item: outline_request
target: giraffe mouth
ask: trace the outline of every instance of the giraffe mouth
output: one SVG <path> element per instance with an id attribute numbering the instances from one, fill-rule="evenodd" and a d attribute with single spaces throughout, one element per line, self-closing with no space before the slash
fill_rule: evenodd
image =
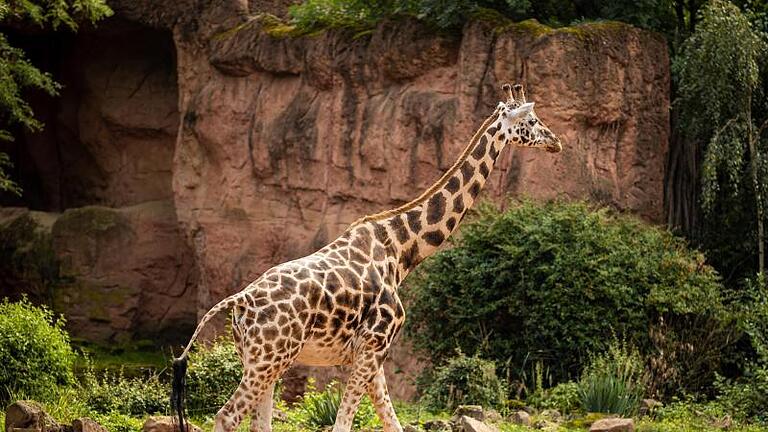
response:
<path id="1" fill-rule="evenodd" d="M 550 145 L 546 147 L 545 148 L 547 152 L 552 153 L 558 153 L 562 152 L 563 148 L 561 142 L 557 141 L 554 145 Z"/>

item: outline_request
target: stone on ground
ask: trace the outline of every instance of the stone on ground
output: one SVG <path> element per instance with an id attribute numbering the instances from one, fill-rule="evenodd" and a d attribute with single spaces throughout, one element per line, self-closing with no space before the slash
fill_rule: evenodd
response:
<path id="1" fill-rule="evenodd" d="M 610 418 L 608 419 L 602 419 L 593 423 L 589 430 L 591 432 L 635 432 L 634 423 L 633 419 L 627 418 Z"/>
<path id="2" fill-rule="evenodd" d="M 143 425 L 142 432 L 179 432 L 178 419 L 170 416 L 155 416 L 153 417 L 149 417 Z M 186 421 L 188 432 L 203 432 L 200 428 Z"/>
<path id="3" fill-rule="evenodd" d="M 61 427 L 51 416 L 44 412 L 42 405 L 34 401 L 28 400 L 20 400 L 7 407 L 5 421 L 5 431 L 12 432 L 16 429 L 28 429 L 40 431 L 49 431 L 60 430 Z"/>
<path id="4" fill-rule="evenodd" d="M 510 421 L 515 424 L 520 425 L 527 426 L 531 426 L 532 423 L 530 414 L 523 410 L 519 410 L 510 416 Z"/>
<path id="5" fill-rule="evenodd" d="M 459 419 L 455 432 L 499 432 L 497 428 L 486 424 L 469 416 L 463 415 Z"/>
<path id="6" fill-rule="evenodd" d="M 72 425 L 73 432 L 109 432 L 106 428 L 95 421 L 86 417 L 73 420 Z"/>
<path id="7" fill-rule="evenodd" d="M 453 419 L 458 420 L 463 416 L 467 416 L 472 418 L 481 422 L 485 420 L 485 414 L 482 406 L 478 405 L 461 405 L 456 408 L 453 414 Z"/>

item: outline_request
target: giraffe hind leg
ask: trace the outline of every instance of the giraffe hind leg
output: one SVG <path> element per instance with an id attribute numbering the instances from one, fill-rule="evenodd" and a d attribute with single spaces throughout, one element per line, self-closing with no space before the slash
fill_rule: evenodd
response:
<path id="1" fill-rule="evenodd" d="M 251 417 L 250 432 L 272 432 L 271 423 L 273 404 L 273 398 L 275 386 L 274 381 L 269 387 L 258 403 Z"/>
<path id="2" fill-rule="evenodd" d="M 368 393 L 372 401 L 376 411 L 383 425 L 383 432 L 402 432 L 403 430 L 394 410 L 391 400 L 389 396 L 385 378 L 383 366 L 380 366 L 368 389 Z"/>

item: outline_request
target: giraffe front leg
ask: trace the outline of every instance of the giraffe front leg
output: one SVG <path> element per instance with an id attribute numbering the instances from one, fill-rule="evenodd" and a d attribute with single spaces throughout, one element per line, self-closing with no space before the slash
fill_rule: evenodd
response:
<path id="1" fill-rule="evenodd" d="M 377 413 L 383 425 L 383 432 L 402 432 L 403 430 L 394 410 L 391 400 L 389 396 L 385 378 L 383 366 L 380 366 L 368 389 L 368 393 L 373 403 Z"/>
<path id="2" fill-rule="evenodd" d="M 273 404 L 273 398 L 275 383 L 273 383 L 262 397 L 251 417 L 250 432 L 272 432 L 271 423 Z"/>

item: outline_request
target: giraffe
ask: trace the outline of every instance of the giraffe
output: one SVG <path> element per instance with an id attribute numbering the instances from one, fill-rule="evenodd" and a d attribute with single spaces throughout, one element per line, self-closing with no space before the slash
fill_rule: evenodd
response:
<path id="1" fill-rule="evenodd" d="M 233 432 L 246 415 L 251 415 L 250 432 L 271 432 L 272 394 L 275 382 L 294 363 L 315 366 L 348 365 L 351 369 L 332 432 L 348 432 L 363 394 L 369 395 L 386 432 L 403 432 L 388 394 L 383 367 L 388 349 L 404 322 L 405 311 L 396 291 L 400 283 L 419 263 L 437 250 L 456 229 L 482 189 L 502 149 L 509 143 L 522 147 L 537 148 L 556 153 L 562 150 L 561 142 L 538 118 L 533 110 L 534 104 L 526 101 L 523 86 L 506 84 L 501 88 L 508 96 L 482 124 L 456 162 L 439 180 L 416 199 L 400 207 L 362 218 L 351 224 L 337 239 L 311 255 L 278 265 L 268 270 L 241 291 L 219 302 L 204 315 L 180 357 L 174 360 L 171 403 L 178 415 L 181 432 L 186 431 L 183 415 L 184 379 L 189 351 L 200 331 L 213 316 L 222 311 L 231 309 L 233 337 L 244 371 L 241 382 L 230 399 L 215 415 L 214 432 Z"/>

